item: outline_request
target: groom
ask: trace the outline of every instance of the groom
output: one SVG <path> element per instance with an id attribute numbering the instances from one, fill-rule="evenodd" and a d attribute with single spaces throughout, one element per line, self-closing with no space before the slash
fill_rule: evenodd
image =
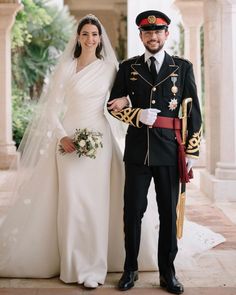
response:
<path id="1" fill-rule="evenodd" d="M 199 148 L 201 133 L 201 116 L 192 65 L 189 61 L 175 56 L 171 56 L 164 51 L 163 47 L 169 35 L 168 27 L 170 23 L 169 17 L 160 11 L 151 10 L 140 13 L 136 19 L 140 38 L 145 48 L 145 53 L 140 56 L 136 56 L 121 63 L 111 93 L 108 105 L 108 109 L 113 117 L 129 124 L 124 155 L 125 169 L 124 212 L 124 224 L 126 256 L 124 266 L 124 271 L 118 285 L 119 290 L 124 291 L 133 287 L 135 282 L 138 278 L 138 260 L 141 232 L 141 221 L 147 207 L 147 194 L 151 180 L 154 180 L 160 223 L 158 247 L 158 264 L 160 276 L 160 286 L 171 293 L 180 294 L 184 292 L 184 287 L 177 279 L 175 273 L 174 260 L 178 251 L 176 233 L 176 209 L 179 192 L 179 182 L 188 182 L 188 175 L 186 171 L 191 170 L 193 159 L 199 157 Z M 181 110 L 181 105 L 184 99 L 192 97 L 192 104 L 188 111 L 188 133 L 185 148 L 181 141 L 181 121 L 178 117 Z M 116 98 L 126 97 L 129 96 L 131 105 L 119 111 L 115 111 Z"/>

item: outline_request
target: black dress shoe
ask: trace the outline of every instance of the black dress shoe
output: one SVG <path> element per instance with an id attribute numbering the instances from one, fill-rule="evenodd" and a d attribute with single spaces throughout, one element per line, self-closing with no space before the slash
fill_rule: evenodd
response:
<path id="1" fill-rule="evenodd" d="M 182 284 L 178 281 L 174 274 L 171 274 L 166 276 L 160 275 L 160 285 L 161 287 L 166 289 L 169 293 L 178 294 L 182 294 L 184 292 L 184 288 Z"/>
<path id="2" fill-rule="evenodd" d="M 136 280 L 138 280 L 138 271 L 129 271 L 125 270 L 122 275 L 121 279 L 119 281 L 118 285 L 118 289 L 121 291 L 125 291 L 133 287 Z"/>

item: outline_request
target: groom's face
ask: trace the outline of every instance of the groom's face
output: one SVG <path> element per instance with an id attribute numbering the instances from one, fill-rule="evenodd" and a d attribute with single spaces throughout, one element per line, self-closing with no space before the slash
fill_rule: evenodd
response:
<path id="1" fill-rule="evenodd" d="M 163 47 L 168 37 L 169 33 L 167 30 L 163 29 L 159 30 L 141 31 L 140 32 L 140 37 L 145 47 L 150 53 L 155 54 L 160 51 Z"/>

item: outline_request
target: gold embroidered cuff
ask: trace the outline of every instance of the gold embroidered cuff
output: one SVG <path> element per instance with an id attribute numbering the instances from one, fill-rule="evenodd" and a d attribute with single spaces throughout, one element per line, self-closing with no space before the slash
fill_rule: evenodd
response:
<path id="1" fill-rule="evenodd" d="M 123 122 L 133 126 L 136 127 L 141 128 L 139 120 L 140 113 L 141 109 L 139 108 L 125 108 L 120 111 L 116 112 L 117 111 L 111 111 L 112 116 L 113 116 L 119 120 Z"/>
<path id="2" fill-rule="evenodd" d="M 198 157 L 199 150 L 200 146 L 201 136 L 201 130 L 202 132 L 201 127 L 199 131 L 194 133 L 190 139 L 189 138 L 187 147 L 186 151 L 186 154 L 193 156 Z"/>

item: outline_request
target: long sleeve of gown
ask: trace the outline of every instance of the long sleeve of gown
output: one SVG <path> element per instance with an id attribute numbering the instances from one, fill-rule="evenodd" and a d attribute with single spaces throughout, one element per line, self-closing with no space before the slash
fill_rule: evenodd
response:
<path id="1" fill-rule="evenodd" d="M 49 127 L 53 133 L 55 137 L 59 140 L 64 137 L 68 135 L 67 134 L 63 126 L 62 121 L 63 115 L 65 111 L 65 93 L 64 86 L 63 83 L 59 89 L 50 89 L 48 95 L 50 95 L 50 100 L 47 107 L 47 119 L 46 117 L 47 122 L 50 127 Z"/>
<path id="2" fill-rule="evenodd" d="M 59 140 L 64 137 L 68 135 L 67 134 L 60 121 L 58 117 L 54 119 L 55 121 L 56 126 L 54 130 L 54 133 L 57 139 Z"/>

